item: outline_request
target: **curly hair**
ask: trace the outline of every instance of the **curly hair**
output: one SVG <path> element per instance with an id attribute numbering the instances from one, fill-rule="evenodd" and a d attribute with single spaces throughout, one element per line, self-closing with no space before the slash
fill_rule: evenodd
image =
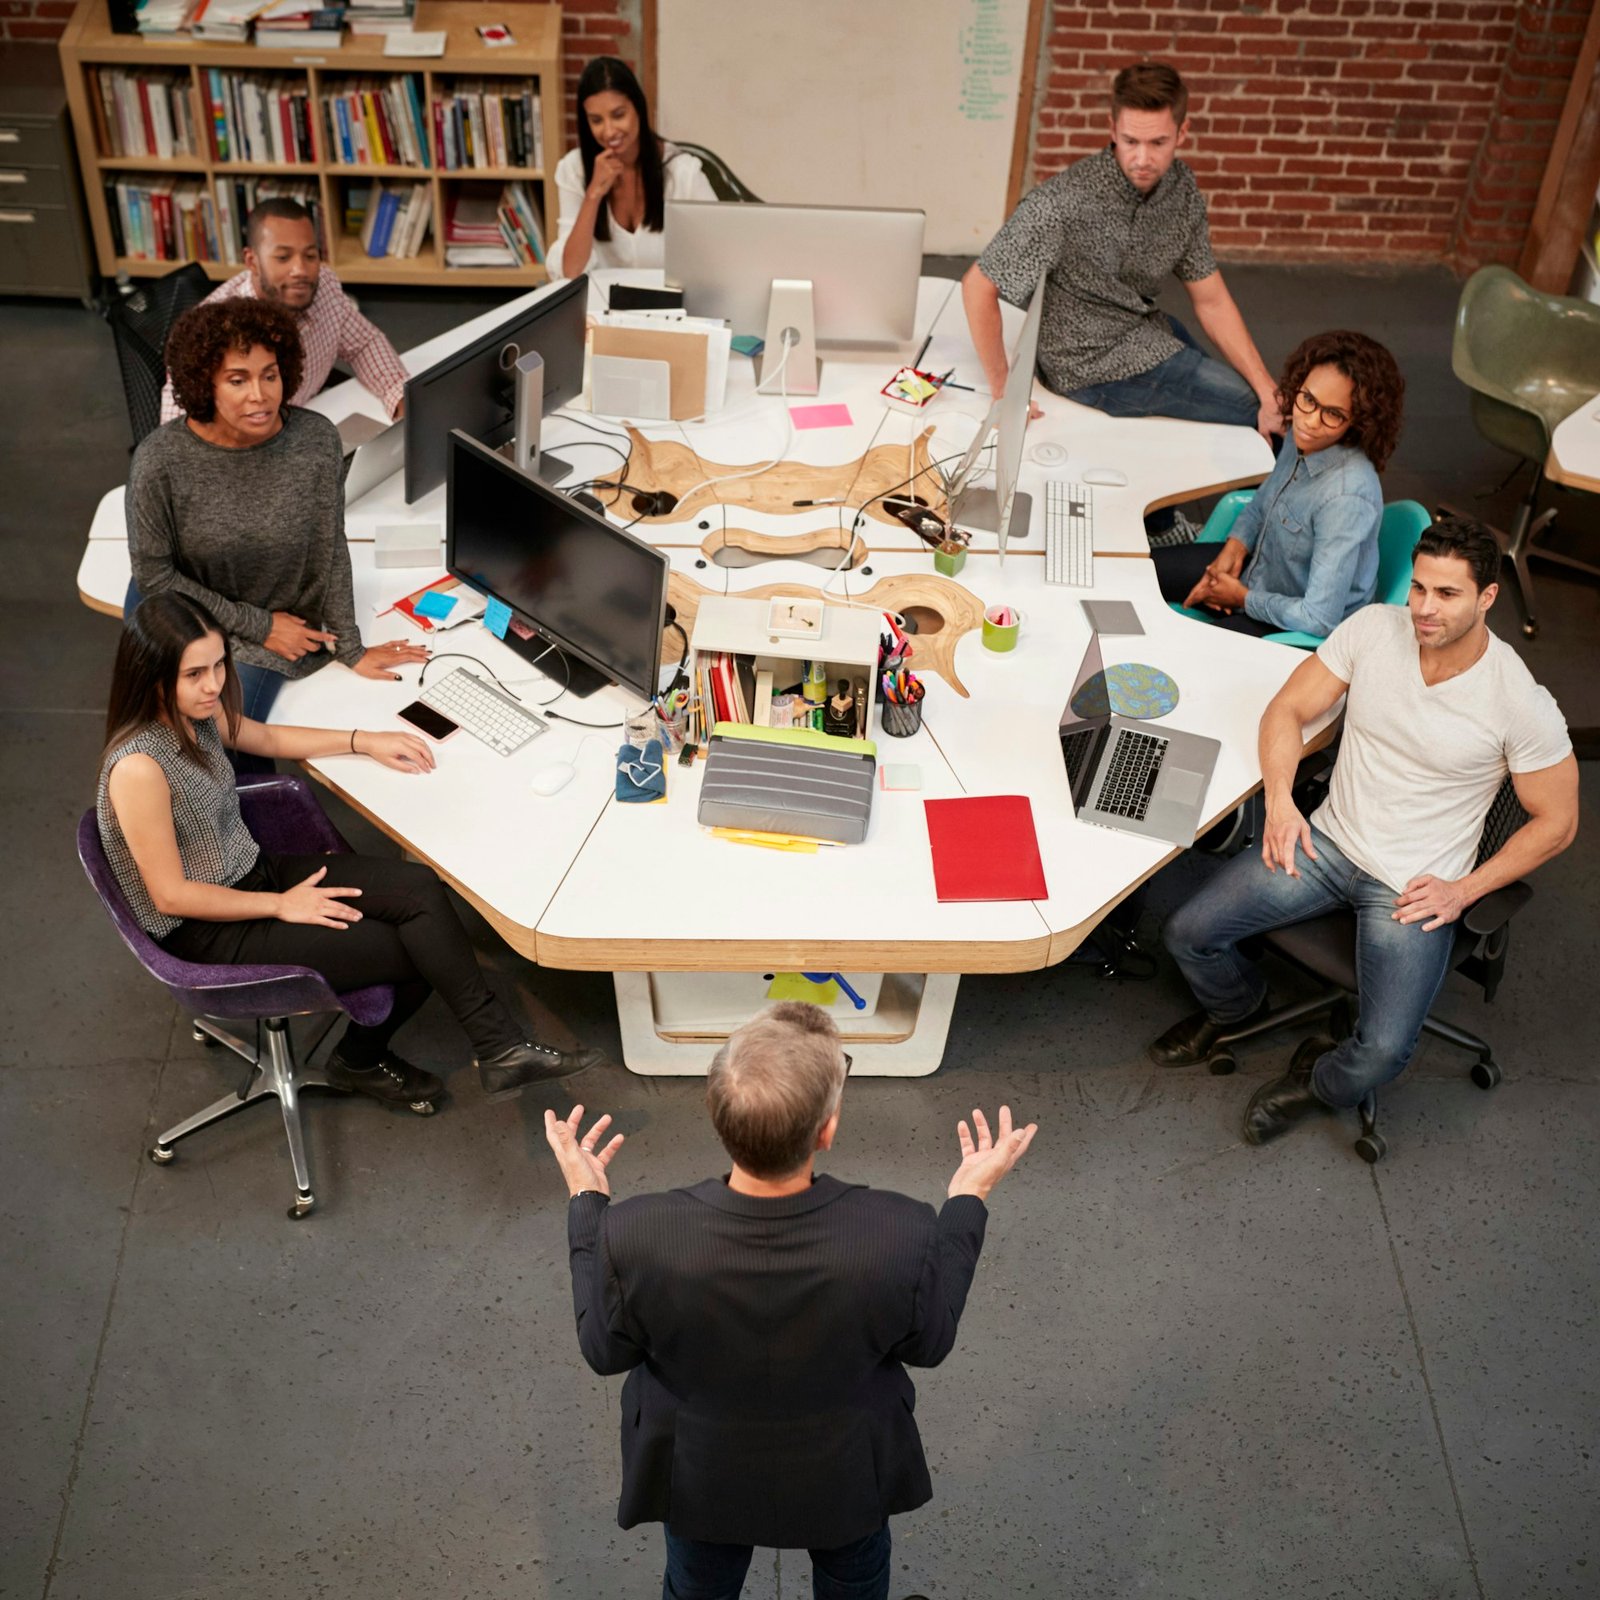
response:
<path id="1" fill-rule="evenodd" d="M 1384 345 L 1357 331 L 1335 330 L 1307 338 L 1291 353 L 1285 365 L 1278 392 L 1280 405 L 1286 419 L 1291 415 L 1295 399 L 1310 372 L 1319 365 L 1332 364 L 1351 381 L 1353 390 L 1351 426 L 1339 442 L 1360 447 L 1377 472 L 1382 472 L 1396 446 L 1401 428 L 1405 382 L 1393 357 Z"/>
<path id="2" fill-rule="evenodd" d="M 192 421 L 210 423 L 215 417 L 214 379 L 228 352 L 248 352 L 260 345 L 275 353 L 282 381 L 285 404 L 299 390 L 304 365 L 299 330 L 292 315 L 277 305 L 254 298 L 203 301 L 180 316 L 170 330 L 164 354 L 176 402 Z"/>

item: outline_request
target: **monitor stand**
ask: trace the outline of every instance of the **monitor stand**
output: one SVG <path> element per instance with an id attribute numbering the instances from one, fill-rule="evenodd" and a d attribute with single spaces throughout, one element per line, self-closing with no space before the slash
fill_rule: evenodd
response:
<path id="1" fill-rule="evenodd" d="M 813 285 L 811 280 L 772 279 L 769 312 L 757 392 L 761 394 L 816 395 L 819 391 L 820 372 L 816 349 Z"/>
<path id="2" fill-rule="evenodd" d="M 1003 530 L 1000 525 L 1000 508 L 996 491 L 991 488 L 969 488 L 962 493 L 956 506 L 952 508 L 951 521 L 954 526 L 974 533 L 995 533 L 998 537 L 998 549 L 1002 562 L 1009 542 L 1026 540 L 1030 532 L 1032 508 L 1032 495 L 1019 490 L 1014 493 L 1009 517 Z"/>
<path id="3" fill-rule="evenodd" d="M 573 696 L 583 700 L 613 682 L 606 675 L 536 632 L 526 638 L 520 637 L 515 623 L 507 628 L 503 641 L 516 654 Z M 535 704 L 526 708 L 535 715 L 541 714 Z M 566 669 L 570 665 L 570 682 Z"/>
<path id="4" fill-rule="evenodd" d="M 501 368 L 513 374 L 514 418 L 512 438 L 502 450 L 519 470 L 552 486 L 564 479 L 572 469 L 568 460 L 546 453 L 541 454 L 539 442 L 543 407 L 544 362 L 538 351 L 521 356 L 515 343 L 508 343 L 501 352 Z"/>

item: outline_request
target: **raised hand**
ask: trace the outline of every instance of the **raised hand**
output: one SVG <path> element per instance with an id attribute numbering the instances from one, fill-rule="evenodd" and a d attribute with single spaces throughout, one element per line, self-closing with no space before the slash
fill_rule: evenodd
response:
<path id="1" fill-rule="evenodd" d="M 999 1135 L 994 1139 L 981 1108 L 973 1111 L 973 1123 L 977 1138 L 964 1119 L 957 1124 L 962 1160 L 951 1180 L 947 1191 L 949 1196 L 970 1195 L 986 1200 L 990 1192 L 1028 1149 L 1037 1130 L 1037 1124 L 1030 1123 L 1026 1128 L 1014 1131 L 1010 1106 L 1002 1105 L 999 1112 Z"/>
<path id="2" fill-rule="evenodd" d="M 553 1110 L 545 1110 L 545 1130 L 547 1141 L 555 1155 L 572 1196 L 589 1189 L 610 1195 L 607 1167 L 624 1142 L 624 1135 L 617 1134 L 601 1147 L 600 1141 L 612 1119 L 608 1113 L 599 1117 L 588 1131 L 580 1136 L 580 1128 L 584 1107 L 578 1103 L 566 1119 L 558 1118 Z"/>

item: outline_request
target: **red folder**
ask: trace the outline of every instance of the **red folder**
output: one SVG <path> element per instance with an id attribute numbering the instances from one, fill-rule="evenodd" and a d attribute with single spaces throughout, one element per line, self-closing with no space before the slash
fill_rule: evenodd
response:
<path id="1" fill-rule="evenodd" d="M 938 901 L 951 902 L 1048 899 L 1048 895 L 1028 796 L 1006 795 L 924 801 Z"/>

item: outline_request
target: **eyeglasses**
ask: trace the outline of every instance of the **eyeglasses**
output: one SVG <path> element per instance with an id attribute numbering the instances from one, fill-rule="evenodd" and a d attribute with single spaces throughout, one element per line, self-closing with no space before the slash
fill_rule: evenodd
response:
<path id="1" fill-rule="evenodd" d="M 1347 426 L 1352 420 L 1350 414 L 1338 408 L 1323 406 L 1309 390 L 1302 389 L 1295 395 L 1295 407 L 1303 414 L 1308 416 L 1319 414 L 1323 424 L 1330 428 L 1341 428 Z"/>
<path id="2" fill-rule="evenodd" d="M 849 1077 L 853 1064 L 853 1057 L 847 1052 L 842 1052 L 845 1068 L 845 1076 Z"/>

